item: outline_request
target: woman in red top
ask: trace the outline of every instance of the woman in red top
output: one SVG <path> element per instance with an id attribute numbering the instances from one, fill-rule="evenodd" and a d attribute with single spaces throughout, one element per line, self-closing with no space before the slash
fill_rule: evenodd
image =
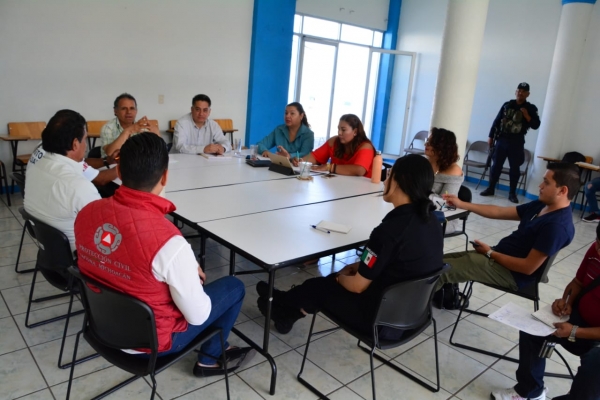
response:
<path id="1" fill-rule="evenodd" d="M 372 164 L 375 153 L 375 149 L 366 135 L 364 129 L 363 124 L 357 116 L 352 114 L 345 114 L 340 119 L 338 126 L 338 135 L 329 139 L 326 143 L 305 157 L 303 160 L 316 164 L 312 169 L 319 171 L 328 171 L 339 175 L 360 176 L 371 177 Z M 327 160 L 331 160 L 329 164 Z"/>

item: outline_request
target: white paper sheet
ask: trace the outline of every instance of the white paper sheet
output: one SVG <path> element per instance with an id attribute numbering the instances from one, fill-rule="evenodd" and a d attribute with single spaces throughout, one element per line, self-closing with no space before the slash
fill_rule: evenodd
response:
<path id="1" fill-rule="evenodd" d="M 556 328 L 550 328 L 549 326 L 533 317 L 531 312 L 509 302 L 498 310 L 488 316 L 492 319 L 535 336 L 547 336 L 555 332 Z"/>

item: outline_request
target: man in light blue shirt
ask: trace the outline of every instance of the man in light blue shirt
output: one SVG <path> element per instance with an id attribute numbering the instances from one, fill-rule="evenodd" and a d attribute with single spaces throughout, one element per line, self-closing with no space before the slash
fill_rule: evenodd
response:
<path id="1" fill-rule="evenodd" d="M 203 153 L 208 154 L 222 154 L 231 150 L 231 146 L 218 124 L 209 118 L 211 110 L 211 100 L 207 95 L 199 94 L 193 98 L 192 103 L 191 112 L 180 118 L 175 125 L 173 140 L 173 146 L 178 153 L 197 154 Z"/>

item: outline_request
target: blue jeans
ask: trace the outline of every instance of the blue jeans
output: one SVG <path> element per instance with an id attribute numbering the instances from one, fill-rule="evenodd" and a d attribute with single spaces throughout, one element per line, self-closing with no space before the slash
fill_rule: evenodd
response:
<path id="1" fill-rule="evenodd" d="M 588 182 L 584 187 L 584 191 L 588 204 L 590 212 L 598 214 L 599 210 L 598 203 L 596 197 L 596 192 L 600 191 L 600 178 L 596 178 Z"/>
<path id="2" fill-rule="evenodd" d="M 227 339 L 240 311 L 245 294 L 245 288 L 243 283 L 239 279 L 232 276 L 226 276 L 204 286 L 204 290 L 211 300 L 211 311 L 207 320 L 202 325 L 194 325 L 188 324 L 187 330 L 183 332 L 177 332 L 172 335 L 172 346 L 170 350 L 159 353 L 159 357 L 181 350 L 203 331 L 208 328 L 218 327 L 222 329 L 225 341 Z M 201 352 L 213 357 L 217 358 L 221 356 L 221 352 L 220 335 L 215 335 L 201 346 Z M 198 362 L 207 365 L 212 365 L 217 361 L 213 358 L 198 353 Z M 229 345 L 225 342 L 225 349 Z"/>
<path id="3" fill-rule="evenodd" d="M 554 336 L 545 337 L 533 336 L 520 331 L 519 346 L 519 366 L 516 373 L 518 383 L 515 387 L 516 392 L 522 397 L 529 398 L 540 396 L 544 388 L 544 375 L 546 359 L 537 357 L 545 339 L 550 339 L 560 344 L 568 351 L 581 357 L 581 365 L 576 374 L 571 387 L 569 398 L 580 400 L 600 399 L 600 381 L 597 374 L 600 369 L 600 347 L 592 347 L 593 342 L 578 339 L 574 342 L 570 342 L 565 338 L 558 338 Z"/>

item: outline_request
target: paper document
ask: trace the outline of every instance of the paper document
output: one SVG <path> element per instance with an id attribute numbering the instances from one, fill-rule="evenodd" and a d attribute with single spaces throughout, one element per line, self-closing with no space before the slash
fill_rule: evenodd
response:
<path id="1" fill-rule="evenodd" d="M 569 320 L 569 316 L 565 316 L 561 317 L 555 315 L 552 311 L 552 305 L 546 305 L 531 315 L 533 315 L 537 319 L 546 324 L 554 329 L 554 323 L 562 322 L 566 322 Z"/>
<path id="2" fill-rule="evenodd" d="M 201 156 L 210 160 L 222 160 L 231 159 L 231 154 L 228 153 L 221 155 L 212 154 L 200 153 Z"/>
<path id="3" fill-rule="evenodd" d="M 504 324 L 515 328 L 535 336 L 548 336 L 557 330 L 550 327 L 544 323 L 533 317 L 531 312 L 509 302 L 501 308 L 488 316 L 489 318 L 500 322 Z"/>
<path id="4" fill-rule="evenodd" d="M 345 225 L 328 221 L 323 220 L 316 225 L 317 229 L 347 234 L 352 228 L 352 227 Z"/>

